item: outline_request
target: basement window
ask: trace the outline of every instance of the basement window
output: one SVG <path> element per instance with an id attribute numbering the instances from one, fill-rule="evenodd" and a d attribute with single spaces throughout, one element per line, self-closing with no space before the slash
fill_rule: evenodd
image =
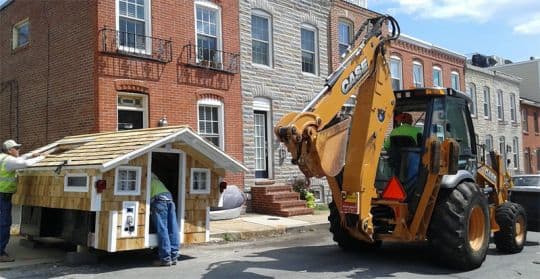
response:
<path id="1" fill-rule="evenodd" d="M 89 188 L 88 177 L 88 175 L 84 174 L 67 174 L 64 178 L 64 191 L 67 192 L 88 192 Z"/>

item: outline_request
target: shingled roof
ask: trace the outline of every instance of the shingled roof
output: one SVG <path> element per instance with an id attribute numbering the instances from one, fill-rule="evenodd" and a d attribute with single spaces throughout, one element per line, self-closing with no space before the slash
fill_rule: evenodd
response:
<path id="1" fill-rule="evenodd" d="M 215 163 L 215 167 L 234 172 L 249 171 L 246 167 L 197 134 L 188 126 L 165 127 L 101 133 L 73 136 L 69 136 L 43 147 L 37 149 L 32 152 L 42 152 L 48 155 L 43 159 L 26 170 L 56 169 L 61 164 L 63 169 L 78 168 L 96 168 L 103 172 L 107 171 L 127 162 L 167 143 L 180 142 L 188 146 L 192 150 L 205 156 Z"/>

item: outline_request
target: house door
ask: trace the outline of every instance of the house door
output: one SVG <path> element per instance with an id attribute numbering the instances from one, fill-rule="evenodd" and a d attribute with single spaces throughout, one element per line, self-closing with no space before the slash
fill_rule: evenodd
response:
<path id="1" fill-rule="evenodd" d="M 254 123 L 255 127 L 254 131 L 255 149 L 255 178 L 268 178 L 269 176 L 268 168 L 269 164 L 268 147 L 268 133 L 267 135 L 268 127 L 268 111 L 254 111 Z"/>
<path id="2" fill-rule="evenodd" d="M 184 198 L 185 187 L 184 183 L 185 173 L 184 162 L 183 158 L 184 154 L 179 151 L 170 149 L 161 149 L 154 150 L 151 154 L 151 172 L 158 176 L 159 178 L 171 193 L 175 204 L 180 237 L 180 241 L 183 242 Z M 155 234 L 155 227 L 152 219 L 150 217 L 149 222 L 150 226 L 149 229 L 150 237 L 149 246 L 157 246 L 157 238 Z"/>

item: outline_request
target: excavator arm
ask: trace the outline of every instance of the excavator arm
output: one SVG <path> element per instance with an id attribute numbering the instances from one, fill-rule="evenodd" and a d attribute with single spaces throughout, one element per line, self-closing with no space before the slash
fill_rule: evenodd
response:
<path id="1" fill-rule="evenodd" d="M 348 220 L 348 227 L 357 227 L 359 230 L 350 230 L 355 237 L 372 241 L 373 228 L 370 211 L 371 199 L 377 197 L 374 184 L 378 159 L 386 131 L 392 117 L 395 100 L 391 84 L 391 76 L 385 57 L 385 43 L 399 37 L 399 26 L 391 16 L 382 16 L 367 20 L 356 34 L 352 44 L 361 36 L 363 37 L 358 46 L 349 50 L 340 66 L 329 76 L 323 90 L 300 112 L 292 112 L 284 116 L 277 124 L 274 131 L 280 141 L 284 143 L 291 154 L 293 164 L 297 164 L 307 178 L 326 176 L 332 190 L 333 198 L 339 209 L 342 220 Z M 341 114 L 342 106 L 352 97 L 356 97 L 356 104 L 352 118 Z M 393 30 L 386 36 L 384 30 L 387 22 Z M 353 218 L 343 218 L 346 214 L 352 214 Z"/>

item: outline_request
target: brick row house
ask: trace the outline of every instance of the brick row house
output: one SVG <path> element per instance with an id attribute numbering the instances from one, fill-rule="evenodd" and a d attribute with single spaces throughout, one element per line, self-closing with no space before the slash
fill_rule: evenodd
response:
<path id="1" fill-rule="evenodd" d="M 492 67 L 493 70 L 502 72 L 520 77 L 522 80 L 519 87 L 519 93 L 520 101 L 523 144 L 522 146 L 524 161 L 523 169 L 525 173 L 540 173 L 540 93 L 540 59 L 534 59 L 532 56 L 530 60 L 513 63 L 509 63 Z"/>
<path id="2" fill-rule="evenodd" d="M 98 0 L 78 1 L 48 1 L 8 0 L 0 9 L 0 124 L 0 133 L 2 140 L 9 138 L 22 142 L 25 152 L 69 135 L 173 125 L 189 125 L 202 136 L 239 161 L 243 159 L 243 138 L 242 99 L 240 79 L 239 7 L 237 1 Z M 229 184 L 244 185 L 242 173 L 223 177 Z"/>
<path id="3" fill-rule="evenodd" d="M 519 173 L 523 171 L 523 141 L 521 135 L 521 117 L 519 111 L 519 85 L 522 80 L 518 77 L 488 68 L 483 68 L 467 63 L 465 75 L 466 79 L 466 92 L 473 101 L 470 107 L 471 114 L 475 128 L 478 144 L 485 144 L 486 160 L 490 160 L 487 155 L 490 150 L 494 150 L 503 156 L 504 161 L 511 160 L 507 167 L 511 173 Z"/>

